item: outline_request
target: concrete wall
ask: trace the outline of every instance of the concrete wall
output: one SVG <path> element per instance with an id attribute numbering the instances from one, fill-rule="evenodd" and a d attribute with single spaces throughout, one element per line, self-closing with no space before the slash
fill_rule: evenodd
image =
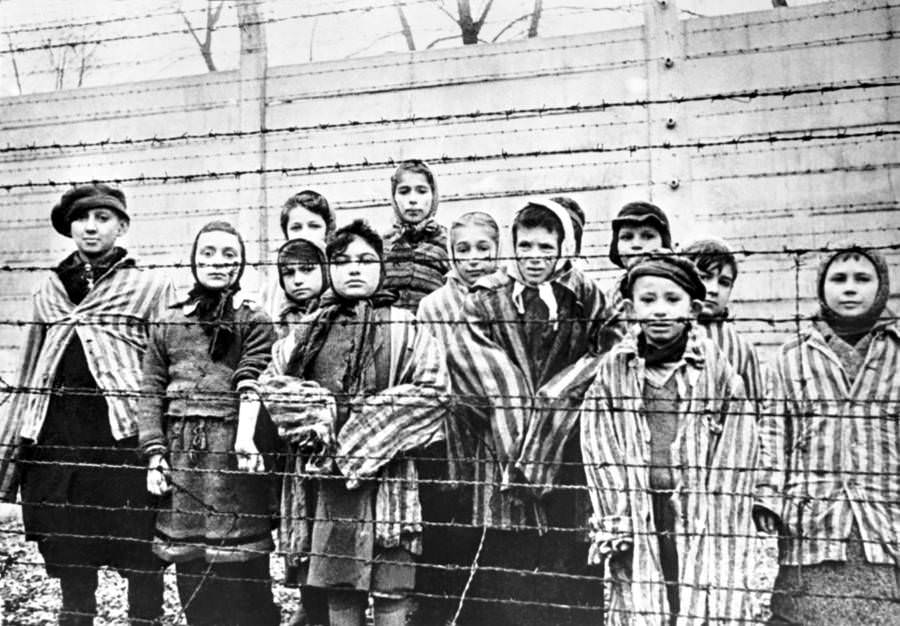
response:
<path id="1" fill-rule="evenodd" d="M 192 235 L 202 223 L 217 216 L 235 220 L 250 234 L 252 261 L 266 260 L 279 243 L 278 207 L 290 194 L 307 187 L 321 191 L 339 208 L 339 222 L 364 214 L 384 229 L 390 224 L 389 187 L 390 163 L 412 156 L 428 159 L 436 170 L 442 198 L 439 218 L 446 223 L 465 210 L 486 209 L 506 223 L 528 195 L 565 193 L 582 203 L 589 220 L 584 249 L 595 277 L 609 285 L 617 274 L 606 259 L 610 219 L 625 201 L 650 198 L 671 213 L 675 239 L 683 244 L 701 234 L 719 235 L 744 251 L 733 310 L 741 317 L 784 317 L 811 310 L 815 254 L 785 254 L 784 248 L 817 248 L 849 235 L 874 246 L 898 242 L 897 152 L 895 132 L 900 48 L 891 35 L 900 16 L 898 6 L 872 0 L 818 4 L 801 8 L 681 21 L 672 3 L 648 2 L 644 27 L 593 34 L 273 68 L 260 80 L 259 64 L 246 63 L 241 70 L 177 79 L 0 99 L 0 128 L 7 151 L 0 151 L 0 263 L 17 267 L 49 266 L 71 250 L 71 243 L 49 229 L 48 212 L 70 181 L 122 180 L 134 218 L 125 245 L 151 263 L 186 262 Z M 28 318 L 28 295 L 37 273 L 0 270 L 0 318 L 13 321 Z M 740 322 L 766 350 L 783 339 L 794 323 Z M 0 372 L 7 377 L 15 368 L 12 353 L 23 335 L 20 326 L 0 324 Z M 176 281 L 187 284 L 187 271 L 176 269 Z M 896 268 L 898 250 L 887 251 Z"/>

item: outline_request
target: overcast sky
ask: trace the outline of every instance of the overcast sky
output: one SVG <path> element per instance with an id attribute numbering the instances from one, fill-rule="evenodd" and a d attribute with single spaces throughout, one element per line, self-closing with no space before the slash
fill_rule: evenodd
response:
<path id="1" fill-rule="evenodd" d="M 201 41 L 205 35 L 207 0 L 112 0 L 77 2 L 69 0 L 0 0 L 0 96 L 55 90 L 60 81 L 65 88 L 81 85 L 92 86 L 205 73 L 207 69 L 196 42 L 186 30 L 185 17 L 193 24 Z M 407 50 L 394 0 L 261 0 L 271 66 L 367 56 Z M 544 0 L 539 36 L 555 36 L 621 28 L 641 24 L 644 0 Z M 456 13 L 456 0 L 400 0 L 417 49 L 460 46 L 459 29 L 448 14 Z M 494 0 L 480 37 L 488 42 L 521 39 L 525 34 L 533 0 Z M 233 69 L 237 64 L 238 36 L 234 3 L 229 1 L 224 7 L 212 38 L 213 59 L 218 70 Z M 696 16 L 771 9 L 771 0 L 679 0 L 677 4 L 684 20 Z M 99 44 L 70 47 L 58 45 L 89 40 L 109 40 Z M 479 14 L 486 0 L 472 0 L 473 13 Z M 814 3 L 819 0 L 788 0 L 792 6 Z M 84 73 L 80 73 L 81 59 L 87 53 Z M 38 48 L 11 53 L 10 48 Z M 54 68 L 65 67 L 61 79 Z"/>

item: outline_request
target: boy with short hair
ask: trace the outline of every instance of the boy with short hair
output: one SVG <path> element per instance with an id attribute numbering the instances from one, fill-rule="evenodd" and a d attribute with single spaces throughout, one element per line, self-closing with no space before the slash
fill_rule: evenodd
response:
<path id="1" fill-rule="evenodd" d="M 900 603 L 897 598 L 900 567 L 900 421 L 897 414 L 900 395 L 900 323 L 887 306 L 890 290 L 888 266 L 883 256 L 873 249 L 851 244 L 840 244 L 822 258 L 817 279 L 819 311 L 812 323 L 780 347 L 768 371 L 760 425 L 762 456 L 757 516 L 766 531 L 780 534 L 780 569 L 773 588 L 771 624 L 900 624 Z"/>
<path id="2" fill-rule="evenodd" d="M 490 451 L 485 480 L 474 485 L 473 523 L 487 528 L 481 566 L 520 570 L 515 573 L 480 571 L 471 598 L 484 623 L 508 624 L 593 623 L 602 618 L 602 584 L 599 580 L 559 578 L 558 573 L 585 575 L 579 537 L 584 508 L 577 488 L 583 481 L 574 419 L 570 419 L 570 402 L 579 407 L 582 398 L 571 387 L 556 394 L 560 405 L 542 398 L 542 390 L 564 376 L 590 350 L 597 350 L 599 319 L 605 302 L 597 286 L 574 267 L 560 272 L 574 252 L 573 226 L 567 210 L 554 201 L 532 201 L 517 213 L 512 226 L 515 259 L 505 271 L 487 275 L 474 284 L 463 306 L 463 323 L 447 350 L 454 391 L 480 420 L 462 427 L 483 439 Z M 534 606 L 534 602 L 570 605 L 566 608 Z M 546 533 L 538 531 L 548 526 L 553 528 Z"/>
<path id="3" fill-rule="evenodd" d="M 729 311 L 728 306 L 734 284 L 738 275 L 738 267 L 736 258 L 725 242 L 717 239 L 701 239 L 690 244 L 684 251 L 685 256 L 694 262 L 706 289 L 706 297 L 702 304 L 702 308 L 698 316 L 698 324 L 724 353 L 743 381 L 749 400 L 759 401 L 762 388 L 760 365 L 755 346 L 738 332 L 733 322 L 729 321 Z"/>
<path id="4" fill-rule="evenodd" d="M 600 565 L 606 561 L 611 581 L 610 624 L 740 623 L 745 617 L 748 586 L 753 478 L 758 452 L 756 423 L 739 378 L 716 346 L 692 325 L 706 291 L 693 265 L 684 259 L 658 254 L 646 257 L 630 267 L 622 288 L 627 311 L 641 325 L 603 357 L 594 383 L 581 410 L 581 443 L 590 495 L 594 511 L 589 562 Z"/>
<path id="5" fill-rule="evenodd" d="M 27 539 L 37 542 L 49 575 L 60 579 L 62 594 L 60 624 L 92 624 L 96 609 L 97 570 L 102 566 L 116 567 L 129 582 L 129 619 L 150 622 L 162 616 L 162 562 L 150 551 L 155 513 L 144 485 L 144 473 L 137 464 L 137 417 L 142 355 L 147 343 L 147 330 L 173 299 L 172 285 L 161 273 L 141 268 L 116 241 L 129 230 L 130 219 L 122 191 L 98 182 L 67 191 L 50 213 L 54 230 L 74 241 L 77 249 L 41 281 L 33 295 L 34 316 L 26 340 L 18 388 L 37 390 L 15 396 L 3 421 L 0 436 L 0 496 L 14 501 L 21 480 L 23 520 Z"/>

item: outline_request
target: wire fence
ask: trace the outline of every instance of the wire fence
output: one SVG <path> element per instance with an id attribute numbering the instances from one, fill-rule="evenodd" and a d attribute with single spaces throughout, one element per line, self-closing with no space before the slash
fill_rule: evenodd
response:
<path id="1" fill-rule="evenodd" d="M 168 563 L 165 623 L 187 623 L 243 597 L 261 624 L 269 606 L 296 607 L 329 611 L 315 590 L 340 588 L 349 572 L 365 581 L 376 617 L 397 597 L 413 600 L 412 624 L 628 624 L 766 623 L 772 613 L 804 621 L 791 611 L 855 612 L 883 622 L 900 614 L 900 338 L 894 304 L 900 209 L 895 192 L 898 76 L 890 62 L 899 4 L 872 0 L 680 22 L 670 3 L 622 3 L 609 11 L 644 11 L 644 26 L 599 34 L 285 67 L 232 72 L 2 99 L 0 277 L 0 486 L 19 503 L 22 520 L 0 524 L 3 603 L 9 623 L 43 623 L 57 617 L 125 623 L 122 583 L 105 577 L 95 602 L 91 582 L 101 564 L 145 592 L 128 596 L 134 613 L 155 593 Z M 49 236 L 47 214 L 64 190 L 98 181 L 122 187 L 134 208 L 129 248 L 141 253 L 135 274 L 190 285 L 192 240 L 204 221 L 226 217 L 244 232 L 248 268 L 272 310 L 283 198 L 307 187 L 324 193 L 343 224 L 363 215 L 381 226 L 392 218 L 389 174 L 410 155 L 426 160 L 437 174 L 442 224 L 472 209 L 492 213 L 503 232 L 492 262 L 505 269 L 521 262 L 508 233 L 515 211 L 552 195 L 574 197 L 587 211 L 580 254 L 563 260 L 588 284 L 574 301 L 537 322 L 514 306 L 501 313 L 465 293 L 436 319 L 324 305 L 306 317 L 199 318 L 148 297 L 140 314 L 115 300 L 68 302 L 56 276 L 72 245 Z M 692 329 L 678 367 L 653 369 L 638 337 L 659 320 L 619 303 L 622 270 L 608 261 L 613 217 L 625 200 L 650 199 L 667 210 L 675 233 L 672 257 L 695 259 L 684 250 L 705 228 L 727 242 L 736 259 L 736 289 L 727 321 L 675 315 L 667 322 Z M 878 258 L 888 265 L 887 306 L 854 349 L 815 311 L 824 298 L 820 262 L 845 249 L 848 235 L 877 272 Z M 182 12 L 163 6 L 76 24 L 110 29 L 62 44 L 47 37 L 70 26 L 50 19 L 26 25 L 0 57 L 127 41 L 161 41 L 184 30 L 149 27 Z M 443 4 L 417 0 L 375 3 L 337 2 L 218 26 L 234 30 Z M 237 345 L 259 339 L 254 358 L 209 356 L 223 332 Z M 430 263 L 431 257 L 415 251 L 393 253 L 387 269 Z M 48 574 L 63 580 L 63 593 L 49 600 L 35 591 Z M 255 421 L 250 443 L 240 425 Z M 821 581 L 845 576 L 836 588 Z"/>

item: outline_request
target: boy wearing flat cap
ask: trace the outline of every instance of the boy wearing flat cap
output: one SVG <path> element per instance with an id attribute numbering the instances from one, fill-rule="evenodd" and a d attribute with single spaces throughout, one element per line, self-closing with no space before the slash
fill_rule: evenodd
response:
<path id="1" fill-rule="evenodd" d="M 581 444 L 592 506 L 590 563 L 607 565 L 611 581 L 610 624 L 738 623 L 745 617 L 750 549 L 753 479 L 758 453 L 756 420 L 738 375 L 712 341 L 694 323 L 706 290 L 692 262 L 656 252 L 632 264 L 622 284 L 622 295 L 631 320 L 640 324 L 603 357 L 594 384 L 586 396 L 581 415 Z"/>
<path id="2" fill-rule="evenodd" d="M 128 229 L 130 220 L 123 192 L 104 184 L 91 184 L 67 191 L 50 213 L 54 230 L 73 240 L 77 249 L 42 279 L 33 295 L 33 318 L 24 347 L 18 389 L 27 390 L 15 395 L 0 423 L 0 497 L 13 502 L 20 487 L 26 538 L 37 542 L 49 575 L 60 579 L 63 601 L 58 623 L 69 625 L 92 624 L 96 608 L 97 571 L 100 566 L 116 567 L 129 581 L 129 617 L 132 623 L 153 623 L 162 616 L 162 563 L 150 551 L 154 514 L 145 487 L 145 471 L 138 465 L 136 417 L 142 355 L 146 344 L 147 326 L 172 301 L 171 283 L 160 274 L 141 268 L 116 242 Z"/>

